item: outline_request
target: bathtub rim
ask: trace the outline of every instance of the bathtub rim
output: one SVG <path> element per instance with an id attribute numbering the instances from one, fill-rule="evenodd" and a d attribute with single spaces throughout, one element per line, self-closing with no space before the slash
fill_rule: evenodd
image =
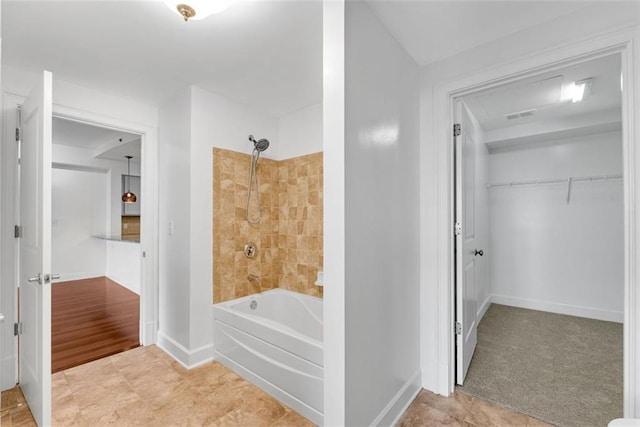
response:
<path id="1" fill-rule="evenodd" d="M 214 306 L 230 306 L 234 303 L 238 303 L 243 302 L 257 296 L 269 294 L 286 294 L 302 298 L 307 298 L 318 302 L 323 303 L 323 298 L 311 295 L 293 291 L 287 289 L 281 288 L 273 288 L 256 293 L 241 297 L 236 298 L 222 302 L 211 304 Z"/>

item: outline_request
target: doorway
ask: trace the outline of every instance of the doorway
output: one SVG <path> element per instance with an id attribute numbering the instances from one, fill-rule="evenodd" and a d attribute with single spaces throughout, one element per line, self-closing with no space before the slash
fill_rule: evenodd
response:
<path id="1" fill-rule="evenodd" d="M 423 268 L 431 269 L 433 281 L 425 280 L 422 287 L 421 306 L 424 313 L 430 313 L 429 317 L 422 317 L 426 327 L 421 330 L 425 387 L 444 395 L 452 394 L 455 389 L 455 343 L 452 331 L 455 321 L 453 300 L 454 296 L 454 275 L 453 226 L 455 222 L 453 211 L 453 151 L 451 141 L 453 118 L 453 99 L 468 93 L 517 80 L 524 75 L 531 75 L 561 68 L 565 66 L 616 53 L 621 54 L 623 83 L 622 100 L 622 121 L 624 176 L 623 180 L 625 229 L 624 258 L 624 287 L 625 291 L 624 312 L 624 417 L 635 418 L 639 412 L 637 393 L 640 378 L 638 373 L 640 343 L 637 334 L 639 324 L 636 316 L 640 292 L 640 283 L 638 279 L 637 244 L 633 236 L 640 218 L 635 206 L 640 196 L 640 190 L 634 141 L 638 138 L 633 125 L 639 119 L 634 88 L 640 76 L 640 70 L 631 58 L 637 34 L 628 29 L 621 29 L 550 50 L 535 52 L 497 66 L 480 70 L 471 68 L 464 74 L 449 80 L 431 82 L 433 89 L 433 114 L 425 118 L 425 124 L 433 130 L 432 139 L 427 139 L 426 149 L 421 152 L 421 163 L 425 172 L 422 177 L 426 192 L 437 198 L 433 212 L 424 211 L 422 219 L 427 231 L 434 239 L 422 241 L 426 248 L 442 256 L 422 259 Z"/>
<path id="2" fill-rule="evenodd" d="M 157 221 L 158 208 L 157 199 L 157 154 L 157 129 L 151 126 L 105 115 L 91 107 L 79 109 L 55 103 L 46 108 L 46 98 L 44 116 L 52 114 L 59 118 L 109 129 L 116 129 L 141 136 L 141 187 L 145 196 L 141 211 L 141 249 L 140 292 L 144 297 L 140 299 L 140 342 L 144 345 L 155 344 L 158 320 L 158 254 Z M 19 144 L 3 144 L 4 181 L 3 179 L 3 206 L 9 214 L 3 216 L 4 230 L 12 229 L 10 234 L 3 232 L 3 243 L 6 250 L 3 254 L 3 276 L 7 283 L 24 283 L 24 271 L 20 268 L 19 245 L 20 239 L 14 238 L 14 224 L 21 224 L 21 216 L 18 174 Z M 40 382 L 29 386 L 33 396 L 26 396 L 35 416 L 46 424 L 50 418 L 50 406 L 51 398 L 50 375 L 43 375 Z M 6 354 L 11 356 L 4 365 L 4 387 L 9 388 L 18 382 L 25 390 L 27 379 L 24 374 L 24 364 L 18 364 L 18 357 L 26 353 L 20 350 L 17 334 L 5 349 Z M 5 126 L 5 137 L 7 141 L 19 141 L 19 108 L 25 104 L 26 97 L 4 93 L 5 122 L 16 126 Z M 38 372 L 45 374 L 50 371 L 50 333 L 42 334 L 42 340 L 36 339 L 36 345 L 48 350 L 31 352 L 32 359 L 36 359 Z M 16 323 L 18 319 L 18 295 L 16 286 L 5 286 L 6 300 L 12 304 L 5 303 L 4 314 Z M 32 322 L 26 322 L 23 332 L 33 334 L 39 331 L 47 332 L 49 321 L 35 328 Z M 42 319 L 49 319 L 50 302 L 39 310 L 43 314 Z M 51 87 L 50 73 L 44 72 L 45 86 Z M 38 271 L 50 272 L 50 262 Z M 48 292 L 50 298 L 50 285 L 39 287 Z M 47 272 L 43 282 L 47 283 L 51 278 Z M 50 230 L 51 218 L 49 215 L 48 226 L 44 227 Z M 35 89 L 39 86 L 42 91 L 42 83 L 37 83 Z M 39 205 L 49 207 L 51 202 Z M 42 163 L 45 175 L 47 167 Z M 31 128 L 29 134 L 34 135 Z M 26 298 L 20 298 L 21 303 Z M 49 141 L 49 154 L 51 149 Z"/>
<path id="3" fill-rule="evenodd" d="M 59 277 L 52 285 L 52 372 L 54 373 L 136 347 L 140 344 L 140 279 L 141 275 L 140 226 L 140 208 L 143 197 L 140 184 L 141 135 L 53 117 L 52 212 L 52 269 Z M 123 194 L 133 194 L 125 204 Z"/>
<path id="4" fill-rule="evenodd" d="M 456 381 L 463 391 L 507 406 L 557 425 L 600 425 L 623 415 L 624 227 L 623 157 L 621 59 L 618 53 L 521 78 L 503 85 L 471 92 L 456 99 L 456 112 L 463 129 L 456 142 L 456 227 L 456 270 L 457 368 Z"/>

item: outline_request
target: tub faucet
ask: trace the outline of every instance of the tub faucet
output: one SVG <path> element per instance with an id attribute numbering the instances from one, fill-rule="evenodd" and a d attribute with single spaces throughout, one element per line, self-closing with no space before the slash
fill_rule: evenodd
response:
<path id="1" fill-rule="evenodd" d="M 261 291 L 261 285 L 260 287 L 261 277 L 259 276 L 254 274 L 250 274 L 249 273 L 248 278 L 249 283 L 254 284 L 254 288 L 259 292 Z"/>

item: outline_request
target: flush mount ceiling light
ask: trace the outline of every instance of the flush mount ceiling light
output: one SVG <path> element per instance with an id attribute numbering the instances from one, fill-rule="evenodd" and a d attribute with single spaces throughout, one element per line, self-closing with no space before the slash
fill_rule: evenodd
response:
<path id="1" fill-rule="evenodd" d="M 567 89 L 566 99 L 571 99 L 573 103 L 581 102 L 590 92 L 592 81 L 590 78 L 579 81 L 577 81 L 568 86 Z"/>
<path id="2" fill-rule="evenodd" d="M 135 203 L 137 199 L 136 195 L 130 191 L 130 182 L 131 178 L 130 171 L 130 161 L 132 157 L 133 156 L 125 156 L 126 159 L 127 157 L 128 167 L 128 175 L 127 173 L 128 181 L 128 191 L 123 194 L 122 197 L 122 202 L 125 203 Z M 119 140 L 122 141 L 122 139 Z"/>
<path id="3" fill-rule="evenodd" d="M 179 1 L 165 0 L 165 4 L 175 13 L 181 16 L 185 22 L 189 20 L 198 20 L 203 19 L 209 16 L 223 11 L 228 8 L 232 0 L 187 0 Z"/>

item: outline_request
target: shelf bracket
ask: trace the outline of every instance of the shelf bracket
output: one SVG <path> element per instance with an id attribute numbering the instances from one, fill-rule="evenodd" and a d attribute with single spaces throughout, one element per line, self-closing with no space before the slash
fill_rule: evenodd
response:
<path id="1" fill-rule="evenodd" d="M 570 203 L 570 199 L 572 186 L 573 178 L 571 177 L 568 178 L 567 196 L 567 197 L 566 201 L 568 205 Z"/>

